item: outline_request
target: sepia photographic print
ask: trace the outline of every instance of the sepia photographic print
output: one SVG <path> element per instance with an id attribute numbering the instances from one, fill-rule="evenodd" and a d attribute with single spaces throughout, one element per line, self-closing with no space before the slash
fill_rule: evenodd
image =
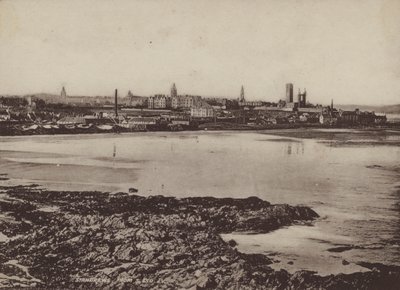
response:
<path id="1" fill-rule="evenodd" d="M 394 0 L 115 0 L 0 0 L 0 288 L 17 289 L 321 289 L 400 289 L 400 0 Z"/>

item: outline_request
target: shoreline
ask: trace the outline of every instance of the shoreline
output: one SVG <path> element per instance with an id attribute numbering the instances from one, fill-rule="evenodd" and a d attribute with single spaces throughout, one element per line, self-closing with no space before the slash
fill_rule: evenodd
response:
<path id="1" fill-rule="evenodd" d="M 349 128 L 337 127 L 299 127 L 297 128 L 291 128 L 279 129 L 275 128 L 263 129 L 252 129 L 242 130 L 238 129 L 218 130 L 195 130 L 173 131 L 147 131 L 125 132 L 73 132 L 70 130 L 61 134 L 51 134 L 47 132 L 36 134 L 14 135 L 3 135 L 0 128 L 0 136 L 11 139 L 15 138 L 34 137 L 40 138 L 41 137 L 79 137 L 102 136 L 106 137 L 121 136 L 127 137 L 132 136 L 143 136 L 155 134 L 167 134 L 173 136 L 183 134 L 190 134 L 195 135 L 225 133 L 257 133 L 261 136 L 264 134 L 295 140 L 300 139 L 313 139 L 320 143 L 324 144 L 331 147 L 356 146 L 400 146 L 400 127 L 387 128 L 385 127 L 353 127 Z"/>
<path id="2" fill-rule="evenodd" d="M 17 136 L 26 136 L 47 135 L 51 136 L 66 135 L 80 135 L 103 134 L 116 134 L 158 132 L 204 132 L 210 131 L 235 132 L 248 132 L 271 131 L 277 130 L 283 132 L 293 130 L 326 129 L 337 129 L 374 130 L 378 131 L 385 130 L 400 130 L 400 124 L 396 123 L 389 123 L 385 125 L 374 126 L 352 125 L 354 126 L 342 125 L 333 126 L 311 123 L 307 123 L 301 124 L 297 123 L 287 124 L 265 125 L 256 125 L 229 123 L 206 123 L 201 125 L 197 128 L 186 128 L 182 130 L 172 131 L 164 127 L 141 130 L 134 130 L 121 127 L 115 126 L 107 130 L 100 129 L 95 126 L 87 128 L 69 128 L 61 126 L 57 128 L 46 129 L 39 124 L 36 129 L 23 129 L 23 124 L 0 123 L 0 136 L 8 137 Z M 34 125 L 34 123 L 24 124 L 26 125 Z"/>
<path id="3" fill-rule="evenodd" d="M 180 198 L 160 196 L 142 196 L 119 193 L 68 191 L 51 191 L 32 186 L 0 186 L 0 208 L 3 215 L 0 219 L 0 231 L 9 238 L 0 243 L 0 286 L 61 287 L 65 288 L 82 287 L 110 288 L 135 287 L 164 289 L 169 288 L 217 288 L 232 289 L 236 287 L 243 289 L 298 288 L 395 289 L 400 282 L 400 266 L 362 263 L 372 271 L 324 276 L 320 276 L 310 271 L 301 271 L 291 274 L 284 270 L 275 271 L 270 267 L 271 259 L 262 254 L 245 254 L 238 251 L 236 240 L 224 241 L 220 233 L 245 232 L 267 233 L 290 225 L 311 224 L 319 215 L 309 207 L 270 203 L 255 197 L 241 199 L 202 197 Z M 1 275 L 7 275 L 6 280 Z"/>

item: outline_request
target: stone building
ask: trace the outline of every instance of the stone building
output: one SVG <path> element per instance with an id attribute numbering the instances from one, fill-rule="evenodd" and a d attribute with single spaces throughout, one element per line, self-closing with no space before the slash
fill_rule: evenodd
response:
<path id="1" fill-rule="evenodd" d="M 148 108 L 151 109 L 163 109 L 170 108 L 171 106 L 171 98 L 167 96 L 158 94 L 160 95 L 158 95 L 152 96 L 148 98 Z"/>
<path id="2" fill-rule="evenodd" d="M 206 102 L 202 101 L 200 104 L 194 107 L 192 107 L 190 113 L 191 117 L 198 118 L 210 118 L 215 116 L 215 114 L 214 110 L 211 105 L 207 104 Z"/>
<path id="3" fill-rule="evenodd" d="M 302 93 L 300 90 L 300 89 L 299 87 L 298 94 L 298 108 L 302 108 L 306 107 L 307 101 L 306 99 L 307 93 L 305 88 Z"/>
<path id="4" fill-rule="evenodd" d="M 196 106 L 201 103 L 202 99 L 200 96 L 197 96 L 186 95 L 182 96 L 173 96 L 171 102 L 172 108 L 178 109 L 176 108 L 190 108 Z"/>
<path id="5" fill-rule="evenodd" d="M 145 97 L 133 95 L 131 91 L 129 91 L 127 95 L 124 99 L 126 105 L 133 107 L 147 107 L 147 97 Z"/>

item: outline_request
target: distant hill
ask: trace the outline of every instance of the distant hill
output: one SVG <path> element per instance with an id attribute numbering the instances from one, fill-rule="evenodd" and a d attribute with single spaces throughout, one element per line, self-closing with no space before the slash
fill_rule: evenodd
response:
<path id="1" fill-rule="evenodd" d="M 52 94 L 46 93 L 36 93 L 34 94 L 28 94 L 23 97 L 25 97 L 32 96 L 30 97 L 42 98 L 42 99 L 54 97 L 59 97 L 59 95 Z"/>
<path id="2" fill-rule="evenodd" d="M 358 105 L 342 105 L 338 104 L 340 105 L 335 105 L 335 107 L 343 110 L 347 110 L 351 111 L 356 109 L 357 108 L 361 110 L 362 111 L 374 111 L 378 113 L 390 113 L 399 114 L 400 112 L 400 104 L 392 105 L 378 106 Z"/>

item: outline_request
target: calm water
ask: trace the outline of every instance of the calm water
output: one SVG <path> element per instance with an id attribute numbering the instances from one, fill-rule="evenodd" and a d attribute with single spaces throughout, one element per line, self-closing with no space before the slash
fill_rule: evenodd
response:
<path id="1" fill-rule="evenodd" d="M 41 136 L 27 137 L 0 138 L 0 173 L 7 173 L 11 180 L 4 183 L 39 183 L 48 188 L 88 190 L 92 189 L 118 191 L 136 187 L 142 195 L 155 194 L 182 196 L 196 196 L 239 197 L 256 196 L 275 203 L 303 204 L 311 207 L 322 216 L 313 226 L 294 226 L 263 235 L 246 235 L 234 234 L 223 236 L 227 239 L 234 238 L 242 251 L 267 253 L 276 259 L 275 268 L 284 268 L 289 270 L 306 269 L 318 271 L 322 274 L 366 270 L 353 264 L 358 261 L 378 262 L 400 265 L 400 215 L 398 187 L 400 183 L 398 167 L 400 156 L 400 146 L 332 146 L 320 143 L 314 139 L 299 139 L 279 137 L 262 133 L 198 132 L 178 133 L 149 133 L 126 135 Z M 341 245 L 356 245 L 357 248 L 337 254 L 326 250 Z M 351 265 L 342 265 L 343 258 L 349 261 Z M 390 137 L 399 139 L 399 135 Z M 286 263 L 292 261 L 293 265 Z"/>
<path id="2" fill-rule="evenodd" d="M 400 122 L 400 114 L 385 114 L 387 118 L 388 122 Z"/>

